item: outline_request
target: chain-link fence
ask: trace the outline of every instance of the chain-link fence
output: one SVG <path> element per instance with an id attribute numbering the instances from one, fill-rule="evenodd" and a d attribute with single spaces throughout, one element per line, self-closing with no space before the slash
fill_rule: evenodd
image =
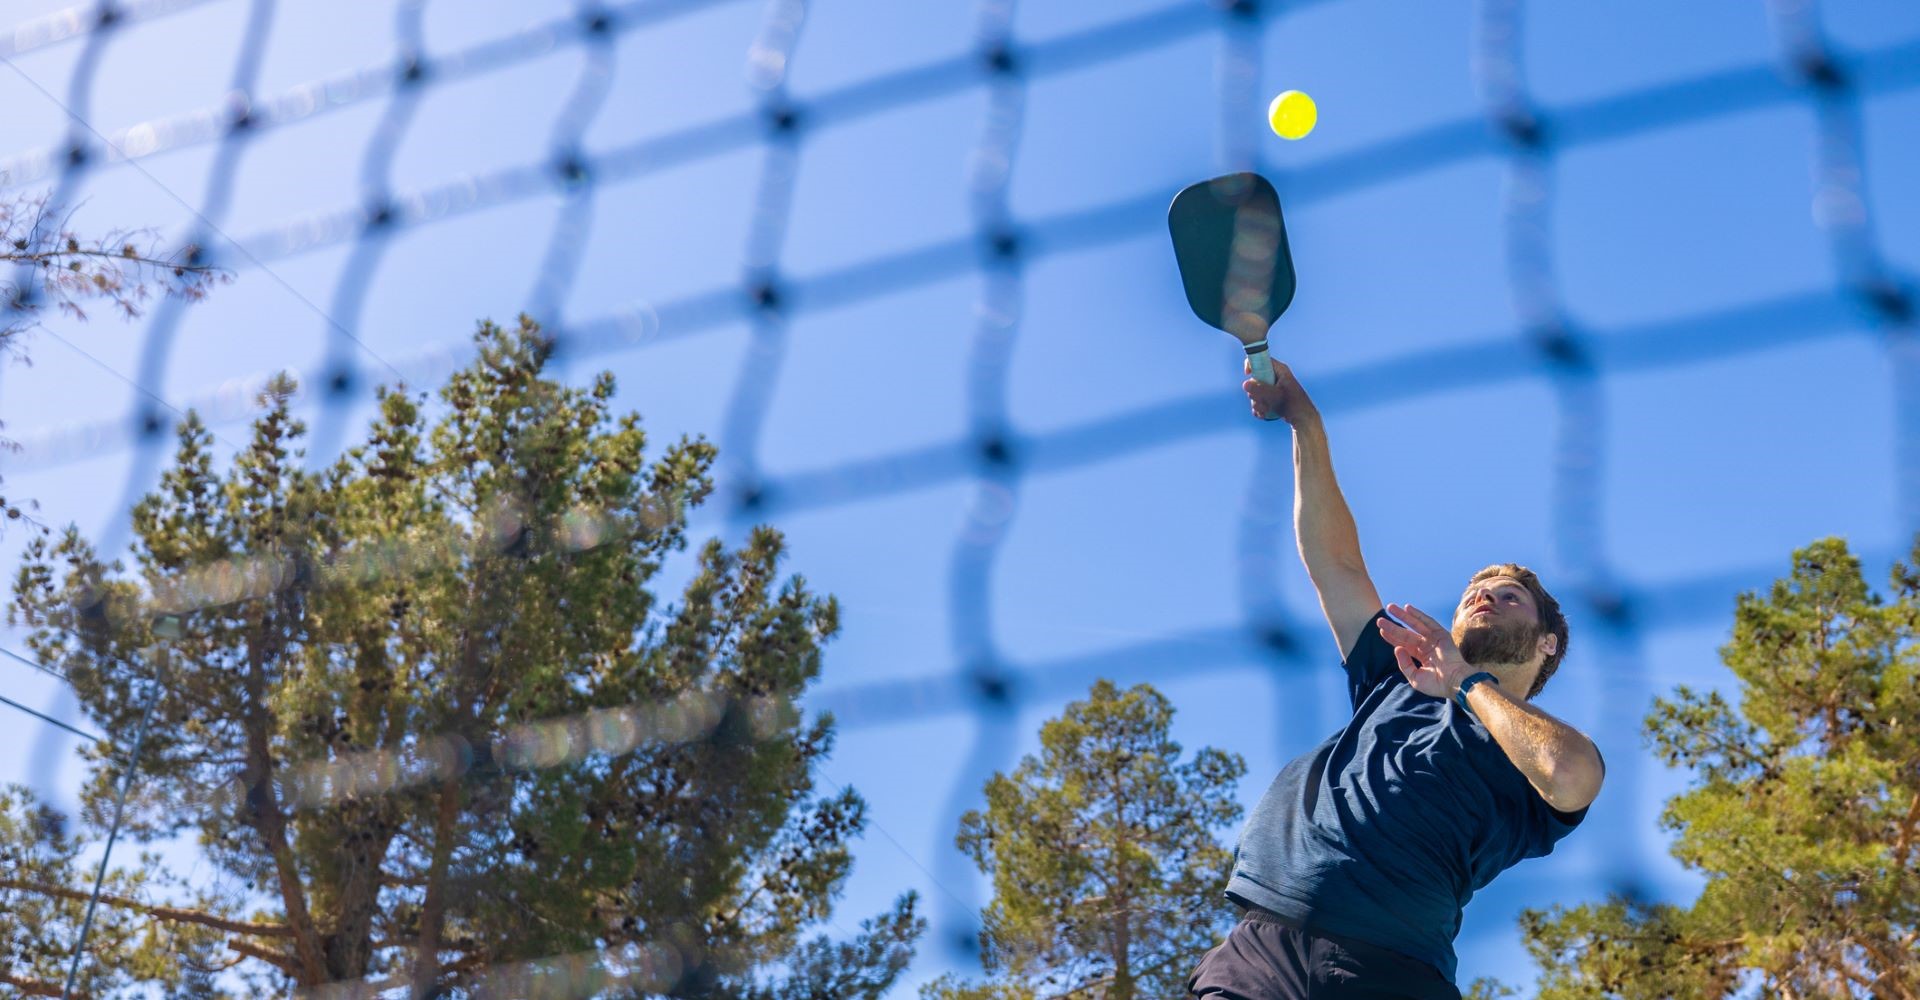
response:
<path id="1" fill-rule="evenodd" d="M 1810 2 L 1769 3 L 1776 59 L 1547 108 L 1529 88 L 1520 0 L 1479 0 L 1468 63 L 1484 111 L 1290 167 L 1272 162 L 1258 128 L 1270 72 L 1263 42 L 1295 16 L 1342 0 L 1179 2 L 1029 43 L 1016 33 L 1014 0 L 979 0 L 967 55 L 886 72 L 800 99 L 789 85 L 789 67 L 805 54 L 809 0 L 768 0 L 744 59 L 754 107 L 619 146 L 591 148 L 586 137 L 618 82 L 621 41 L 736 0 L 579 1 L 569 13 L 459 49 L 431 49 L 422 29 L 426 0 L 401 1 L 390 13 L 394 58 L 270 94 L 257 85 L 277 6 L 269 0 L 150 0 L 73 8 L 0 33 L 0 57 L 10 61 L 60 45 L 80 50 L 67 80 L 29 82 L 72 116 L 64 142 L 0 156 L 0 183 L 9 191 L 48 190 L 55 205 L 82 199 L 92 178 L 186 150 L 210 151 L 200 197 L 173 194 L 196 220 L 181 241 L 246 282 L 278 282 L 325 335 L 324 361 L 301 390 L 317 456 L 353 440 L 358 407 L 382 381 L 429 387 L 466 359 L 464 340 L 395 349 L 366 336 L 368 290 L 396 243 L 412 233 L 517 202 L 555 205 L 525 307 L 551 334 L 563 370 L 582 374 L 603 361 L 730 329 L 746 330 L 735 386 L 712 432 L 720 448 L 727 531 L 959 485 L 971 494 L 958 532 L 927 527 L 926 544 L 946 549 L 946 648 L 910 651 L 952 664 L 947 672 L 829 684 L 816 701 L 850 731 L 965 713 L 972 735 L 953 755 L 933 841 L 866 848 L 899 852 L 934 885 L 936 938 L 923 952 L 965 969 L 982 889 L 950 838 L 989 773 L 1011 766 L 1028 717 L 1078 695 L 1099 675 L 1174 680 L 1251 656 L 1271 666 L 1279 698 L 1269 724 L 1289 728 L 1302 676 L 1332 668 L 1313 614 L 1287 598 L 1289 481 L 1285 432 L 1263 436 L 1237 517 L 1239 624 L 1172 634 L 1043 664 L 1016 662 L 995 642 L 995 567 L 1032 481 L 1241 428 L 1231 372 L 1218 392 L 1158 401 L 1098 422 L 1026 433 L 1009 404 L 1015 344 L 1030 336 L 1022 311 L 1043 262 L 1156 235 L 1171 193 L 1196 177 L 1161 177 L 1161 187 L 1086 208 L 1018 213 L 1012 203 L 1032 87 L 1060 74 L 1100 71 L 1165 47 L 1214 38 L 1216 106 L 1218 171 L 1257 169 L 1276 179 L 1289 212 L 1489 158 L 1505 165 L 1500 221 L 1514 329 L 1502 339 L 1428 349 L 1310 381 L 1323 409 L 1336 415 L 1372 406 L 1381 380 L 1428 396 L 1540 380 L 1550 388 L 1551 452 L 1530 457 L 1550 479 L 1549 584 L 1579 624 L 1581 668 L 1610 679 L 1598 729 L 1603 745 L 1628 748 L 1657 679 L 1647 670 L 1649 632 L 1722 622 L 1735 592 L 1783 565 L 1786 552 L 1747 552 L 1742 563 L 1651 586 L 1608 558 L 1608 377 L 1689 365 L 1853 330 L 1872 330 L 1892 388 L 1893 538 L 1920 529 L 1920 352 L 1910 280 L 1883 251 L 1864 169 L 1864 101 L 1920 87 L 1920 39 L 1843 52 L 1828 41 Z M 1813 210 L 1836 281 L 1597 334 L 1571 313 L 1556 252 L 1557 177 L 1569 151 L 1794 104 L 1815 116 Z M 766 397 L 777 387 L 795 319 L 969 277 L 975 286 L 964 369 L 926 377 L 963 382 L 963 435 L 786 475 L 766 471 Z M 797 277 L 785 263 L 795 189 L 816 138 L 848 125 L 970 92 L 986 99 L 964 170 L 971 231 Z M 594 228 L 605 225 L 603 194 L 622 183 L 744 152 L 758 157 L 738 281 L 625 310 L 574 316 L 567 306 Z M 132 408 L 53 425 L 6 414 L 22 452 L 5 459 L 9 478 L 74 468 L 102 456 L 122 456 L 120 511 L 153 486 L 179 415 L 193 408 L 217 425 L 251 415 L 258 382 L 231 382 L 171 398 L 161 390 L 180 343 L 185 304 L 163 299 L 143 321 L 137 366 L 121 372 Z M 406 189 L 392 182 L 394 162 L 427 94 L 565 51 L 577 52 L 577 82 L 520 165 Z M 110 45 L 150 24 L 210 5 L 243 22 L 226 101 L 102 134 L 91 125 L 98 69 Z M 236 217 L 230 197 L 252 144 L 346 108 L 384 105 L 365 148 L 339 156 L 341 171 L 358 170 L 358 201 L 294 220 Z M 1613 853 L 1578 886 L 1638 890 L 1657 841 L 1644 783 L 1651 765 L 1614 754 L 1609 799 L 1583 837 L 1643 848 Z M 43 788 L 82 727 L 16 698 L 4 704 L 41 727 L 29 759 Z M 346 252 L 331 292 L 316 303 L 275 274 L 282 262 L 331 247 Z M 609 751 L 683 718 L 588 719 L 574 744 Z M 365 774 L 400 781 L 432 771 L 417 761 L 333 767 L 310 806 Z M 221 597 L 274 584 L 271 567 L 228 567 L 188 586 Z M 912 376 L 912 344 L 875 352 L 900 366 L 856 377 Z M 554 733 L 519 736 L 536 763 Z M 101 541 L 108 552 L 128 542 L 123 516 Z M 12 654 L 19 669 L 58 670 Z"/>

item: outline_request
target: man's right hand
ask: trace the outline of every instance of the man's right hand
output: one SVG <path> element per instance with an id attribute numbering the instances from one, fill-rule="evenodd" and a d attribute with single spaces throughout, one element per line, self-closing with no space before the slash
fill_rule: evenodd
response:
<path id="1" fill-rule="evenodd" d="M 1289 424 L 1296 427 L 1304 420 L 1317 419 L 1319 415 L 1310 398 L 1286 365 L 1276 360 L 1271 361 L 1276 381 L 1271 386 L 1250 377 L 1243 384 L 1243 389 L 1248 393 L 1253 414 L 1264 421 L 1269 413 L 1276 413 Z M 1251 377 L 1251 364 L 1250 359 L 1243 361 L 1243 370 Z"/>

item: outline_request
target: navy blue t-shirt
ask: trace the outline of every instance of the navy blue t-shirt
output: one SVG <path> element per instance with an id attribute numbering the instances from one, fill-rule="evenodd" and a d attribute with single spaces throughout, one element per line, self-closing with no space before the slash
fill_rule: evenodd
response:
<path id="1" fill-rule="evenodd" d="M 1565 814 L 1550 807 L 1477 719 L 1451 700 L 1420 694 L 1407 683 L 1378 627 L 1384 608 L 1368 623 L 1345 662 L 1354 715 L 1345 727 L 1280 772 L 1251 814 L 1240 836 L 1227 894 L 1243 905 L 1252 904 L 1296 920 L 1308 929 L 1352 937 L 1417 958 L 1454 980 L 1457 964 L 1453 944 L 1471 895 L 1521 859 L 1544 856 L 1583 820 L 1587 809 Z"/>

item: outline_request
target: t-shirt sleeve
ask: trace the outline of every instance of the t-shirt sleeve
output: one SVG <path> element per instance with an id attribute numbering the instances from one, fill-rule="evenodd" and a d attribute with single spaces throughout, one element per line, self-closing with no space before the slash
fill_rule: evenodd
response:
<path id="1" fill-rule="evenodd" d="M 1527 791 L 1528 830 L 1524 838 L 1523 857 L 1532 858 L 1545 856 L 1550 853 L 1558 842 L 1576 829 L 1586 817 L 1592 804 L 1573 812 L 1563 812 L 1553 807 L 1529 784 Z M 1603 774 L 1605 766 L 1602 756 Z"/>
<path id="2" fill-rule="evenodd" d="M 1383 607 L 1373 617 L 1364 628 L 1343 663 L 1347 676 L 1351 704 L 1356 711 L 1369 692 L 1382 683 L 1397 679 L 1404 683 L 1404 678 L 1397 665 L 1392 647 L 1380 634 L 1377 623 L 1387 615 Z"/>

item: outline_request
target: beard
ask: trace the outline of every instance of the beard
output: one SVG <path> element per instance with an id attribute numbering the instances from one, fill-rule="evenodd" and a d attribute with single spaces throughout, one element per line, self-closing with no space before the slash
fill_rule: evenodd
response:
<path id="1" fill-rule="evenodd" d="M 1537 622 L 1498 625 L 1470 619 L 1464 623 L 1454 638 L 1465 660 L 1471 665 L 1500 664 L 1521 664 L 1530 660 L 1535 652 L 1538 641 L 1545 632 L 1544 626 Z"/>

